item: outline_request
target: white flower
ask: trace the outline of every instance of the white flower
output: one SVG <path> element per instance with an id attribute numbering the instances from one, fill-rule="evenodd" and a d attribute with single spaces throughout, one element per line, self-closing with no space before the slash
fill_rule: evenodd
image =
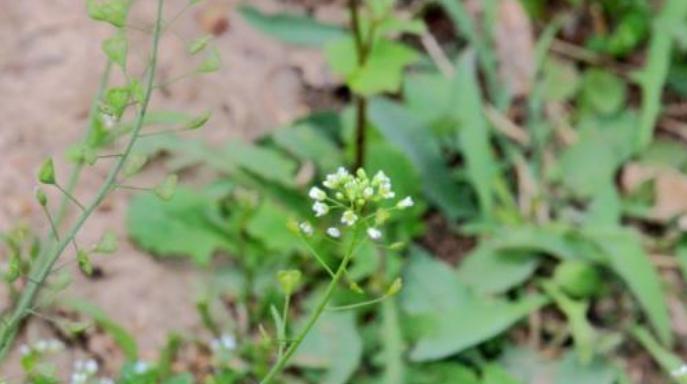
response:
<path id="1" fill-rule="evenodd" d="M 341 233 L 339 229 L 335 227 L 331 227 L 326 230 L 326 233 L 330 236 L 334 238 L 339 238 L 341 235 Z"/>
<path id="2" fill-rule="evenodd" d="M 392 189 L 391 184 L 390 182 L 383 182 L 379 187 L 379 196 L 385 199 L 390 199 L 395 197 L 395 193 L 390 189 Z"/>
<path id="3" fill-rule="evenodd" d="M 110 129 L 114 127 L 116 123 L 116 119 L 113 115 L 106 113 L 104 113 L 101 115 L 104 126 L 108 129 Z"/>
<path id="4" fill-rule="evenodd" d="M 377 240 L 381 238 L 382 234 L 382 233 L 379 229 L 372 227 L 371 227 L 367 229 L 367 233 L 369 237 L 373 240 Z"/>
<path id="5" fill-rule="evenodd" d="M 400 209 L 405 209 L 413 206 L 414 204 L 414 202 L 410 196 L 408 196 L 398 202 L 396 206 Z"/>
<path id="6" fill-rule="evenodd" d="M 320 217 L 326 215 L 329 211 L 329 206 L 319 201 L 318 201 L 314 203 L 312 208 L 313 208 L 316 217 Z"/>
<path id="7" fill-rule="evenodd" d="M 84 364 L 84 369 L 83 369 L 86 374 L 93 375 L 98 372 L 98 365 L 96 361 L 92 359 L 88 359 Z"/>
<path id="8" fill-rule="evenodd" d="M 302 233 L 308 236 L 312 236 L 313 232 L 313 228 L 311 224 L 307 222 L 303 222 L 299 224 L 299 227 Z"/>
<path id="9" fill-rule="evenodd" d="M 237 345 L 236 339 L 233 335 L 229 334 L 224 334 L 219 338 L 213 339 L 210 343 L 211 349 L 215 352 L 228 351 L 232 351 L 236 349 Z"/>
<path id="10" fill-rule="evenodd" d="M 45 340 L 38 340 L 34 345 L 35 350 L 36 350 L 41 353 L 43 353 L 47 351 L 48 349 L 48 342 Z"/>
<path id="11" fill-rule="evenodd" d="M 309 197 L 314 200 L 321 201 L 325 200 L 327 196 L 326 192 L 325 192 L 317 187 L 312 187 L 309 192 Z"/>
<path id="12" fill-rule="evenodd" d="M 367 199 L 371 198 L 372 197 L 374 193 L 374 189 L 371 187 L 366 187 L 363 191 L 363 197 Z"/>
<path id="13" fill-rule="evenodd" d="M 19 351 L 22 356 L 25 356 L 31 353 L 31 349 L 27 344 L 23 344 L 19 346 Z"/>
<path id="14" fill-rule="evenodd" d="M 71 384 L 82 384 L 87 382 L 88 377 L 85 373 L 79 372 L 74 372 L 71 377 Z"/>
<path id="15" fill-rule="evenodd" d="M 341 183 L 341 182 L 350 177 L 350 175 L 346 169 L 342 167 L 339 167 L 336 173 L 331 174 L 327 175 L 323 185 L 328 188 L 333 189 L 337 188 Z"/>
<path id="16" fill-rule="evenodd" d="M 679 377 L 686 376 L 687 374 L 687 365 L 682 365 L 670 372 L 673 377 Z"/>
<path id="17" fill-rule="evenodd" d="M 62 342 L 56 339 L 51 339 L 47 341 L 47 351 L 52 353 L 56 353 L 61 351 L 65 348 Z"/>
<path id="18" fill-rule="evenodd" d="M 375 175 L 372 180 L 372 185 L 374 186 L 378 186 L 384 184 L 389 184 L 390 186 L 390 180 L 386 174 L 382 171 L 380 169 Z"/>
<path id="19" fill-rule="evenodd" d="M 352 226 L 358 220 L 358 216 L 351 210 L 346 210 L 343 214 L 341 218 L 341 222 L 349 226 Z"/>
<path id="20" fill-rule="evenodd" d="M 141 361 L 137 361 L 134 366 L 134 372 L 137 374 L 141 374 L 145 373 L 149 370 L 150 366 L 147 362 Z"/>

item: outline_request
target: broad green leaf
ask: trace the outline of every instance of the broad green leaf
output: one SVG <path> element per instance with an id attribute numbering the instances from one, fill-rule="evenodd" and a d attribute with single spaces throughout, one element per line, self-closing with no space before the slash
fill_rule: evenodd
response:
<path id="1" fill-rule="evenodd" d="M 384 39 L 376 41 L 368 55 L 363 67 L 358 65 L 355 44 L 352 38 L 347 37 L 328 44 L 325 48 L 325 55 L 334 72 L 344 77 L 350 88 L 356 93 L 366 96 L 387 92 L 397 92 L 401 86 L 403 68 L 417 60 L 419 56 L 414 50 L 400 43 Z"/>
<path id="2" fill-rule="evenodd" d="M 350 378 L 357 368 L 361 361 L 363 350 L 362 340 L 356 328 L 355 312 L 325 312 L 320 318 L 312 330 L 308 333 L 292 359 L 291 364 L 302 367 L 318 369 L 326 369 L 326 375 L 317 383 L 326 384 L 341 384 L 348 383 Z"/>
<path id="3" fill-rule="evenodd" d="M 583 76 L 582 85 L 580 94 L 581 102 L 585 103 L 597 112 L 604 115 L 609 115 L 619 110 L 625 102 L 627 90 L 625 84 L 622 79 L 611 73 L 600 69 L 588 69 Z"/>
<path id="4" fill-rule="evenodd" d="M 404 272 L 405 287 L 401 293 L 403 309 L 413 319 L 420 319 L 427 326 L 423 329 L 410 353 L 410 360 L 415 361 L 426 361 L 440 359 L 460 352 L 500 334 L 529 313 L 548 301 L 542 296 L 528 296 L 512 302 L 501 299 L 492 299 L 478 296 L 457 278 L 455 271 L 441 262 L 432 259 L 424 252 L 416 248 L 412 253 L 410 261 Z"/>
<path id="5" fill-rule="evenodd" d="M 342 157 L 341 152 L 334 142 L 318 131 L 316 126 L 308 123 L 302 123 L 280 129 L 273 133 L 272 137 L 277 145 L 283 148 L 294 156 L 301 160 L 309 160 L 314 162 L 323 173 L 334 171 L 339 166 L 344 163 Z"/>
<path id="6" fill-rule="evenodd" d="M 105 311 L 95 305 L 83 300 L 74 299 L 64 300 L 64 305 L 69 308 L 93 319 L 94 322 L 106 332 L 111 335 L 114 340 L 122 350 L 125 356 L 128 361 L 136 361 L 138 357 L 138 348 L 135 338 L 122 327 L 110 318 Z"/>
<path id="7" fill-rule="evenodd" d="M 109 60 L 114 63 L 119 64 L 123 68 L 125 68 L 127 59 L 128 43 L 126 35 L 122 29 L 113 36 L 103 41 L 102 48 Z"/>
<path id="8" fill-rule="evenodd" d="M 651 166 L 666 167 L 674 168 L 683 171 L 687 170 L 687 147 L 682 143 L 673 139 L 661 138 L 657 138 L 640 154 L 639 161 L 643 164 Z"/>
<path id="9" fill-rule="evenodd" d="M 580 82 L 578 73 L 575 67 L 572 63 L 554 57 L 550 57 L 544 62 L 542 73 L 542 95 L 546 100 L 555 101 L 564 101 L 570 99 L 576 92 L 579 86 Z"/>
<path id="10" fill-rule="evenodd" d="M 501 357 L 500 361 L 502 366 L 520 383 L 580 384 L 584 383 L 603 384 L 616 384 L 617 371 L 609 364 L 602 360 L 597 359 L 586 365 L 580 364 L 576 355 L 570 352 L 566 354 L 559 360 L 550 360 L 545 358 L 529 348 L 509 348 Z"/>
<path id="11" fill-rule="evenodd" d="M 482 384 L 524 384 L 512 377 L 504 368 L 497 364 L 489 363 L 482 367 Z"/>
<path id="12" fill-rule="evenodd" d="M 271 15 L 266 14 L 251 6 L 245 5 L 238 8 L 239 12 L 248 23 L 263 32 L 286 43 L 316 47 L 319 47 L 330 41 L 335 40 L 347 34 L 341 27 L 321 23 L 311 18 L 299 15 L 282 13 Z"/>
<path id="13" fill-rule="evenodd" d="M 294 177 L 297 167 L 295 162 L 276 150 L 264 147 L 259 147 L 252 144 L 236 141 L 231 141 L 224 149 L 221 153 L 222 157 L 231 162 L 238 165 L 256 175 L 266 180 L 276 182 L 284 186 L 292 186 L 294 183 Z"/>
<path id="14" fill-rule="evenodd" d="M 441 383 L 480 384 L 481 382 L 478 378 L 475 372 L 466 366 L 455 362 L 438 362 L 436 363 L 424 364 L 410 367 L 405 383 L 410 384 L 436 384 Z"/>
<path id="15" fill-rule="evenodd" d="M 615 369 L 607 363 L 599 359 L 595 359 L 588 363 L 581 363 L 579 359 L 573 353 L 568 353 L 559 364 L 555 377 L 554 384 L 579 384 L 583 383 L 606 384 L 612 384 L 616 383 L 617 374 Z"/>
<path id="16" fill-rule="evenodd" d="M 234 246 L 230 240 L 216 224 L 213 218 L 219 215 L 218 208 L 212 200 L 205 196 L 187 189 L 180 188 L 171 200 L 166 202 L 162 201 L 152 194 L 144 193 L 135 197 L 129 205 L 127 213 L 127 229 L 132 240 L 142 248 L 158 256 L 189 256 L 199 264 L 207 264 L 211 259 L 215 251 L 219 249 L 234 251 Z"/>
<path id="17" fill-rule="evenodd" d="M 499 250 L 487 242 L 470 252 L 461 263 L 457 272 L 460 279 L 478 293 L 483 294 L 495 294 L 507 291 L 525 281 L 532 275 L 538 264 L 538 257 L 531 252 L 516 250 Z"/>
<path id="18" fill-rule="evenodd" d="M 468 55 L 463 55 L 459 61 L 456 69 L 457 83 L 460 90 L 458 94 L 456 111 L 460 126 L 458 136 L 463 153 L 466 159 L 468 177 L 477 195 L 480 207 L 480 211 L 484 218 L 490 218 L 494 208 L 493 188 L 497 177 L 497 168 L 490 144 L 489 129 L 482 110 L 481 95 L 474 60 Z"/>
<path id="19" fill-rule="evenodd" d="M 626 283 L 641 306 L 654 329 L 662 342 L 667 345 L 672 344 L 673 337 L 671 332 L 670 321 L 664 293 L 659 276 L 645 251 L 637 234 L 627 229 L 618 228 L 605 230 L 592 229 L 587 232 L 587 236 L 595 241 L 597 245 L 605 254 L 611 267 Z"/>
<path id="20" fill-rule="evenodd" d="M 452 180 L 451 174 L 445 163 L 440 148 L 437 143 L 430 138 L 422 123 L 407 109 L 398 103 L 382 98 L 370 100 L 369 115 L 371 121 L 387 140 L 403 152 L 410 159 L 422 178 L 423 189 L 428 199 L 441 208 L 447 216 L 453 219 L 460 217 L 467 217 L 473 210 L 465 203 L 467 196 Z"/>
<path id="21" fill-rule="evenodd" d="M 246 225 L 245 229 L 247 233 L 253 237 L 262 241 L 267 248 L 274 251 L 287 252 L 296 249 L 300 249 L 300 241 L 291 231 L 287 230 L 287 226 L 292 214 L 286 209 L 270 200 L 264 200 L 250 219 Z"/>
<path id="22" fill-rule="evenodd" d="M 431 73 L 409 73 L 404 77 L 403 92 L 406 105 L 413 113 L 413 115 L 420 119 L 424 124 L 433 126 L 438 125 L 448 125 L 452 133 L 455 129 L 455 121 L 450 118 L 454 113 L 457 102 L 457 97 L 456 92 L 459 88 L 455 83 L 456 79 L 447 79 L 444 75 L 433 72 Z M 440 129 L 439 133 L 443 133 Z"/>

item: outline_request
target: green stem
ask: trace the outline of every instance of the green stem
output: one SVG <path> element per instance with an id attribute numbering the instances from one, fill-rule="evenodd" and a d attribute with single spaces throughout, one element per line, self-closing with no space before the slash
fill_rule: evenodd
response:
<path id="1" fill-rule="evenodd" d="M 355 129 L 355 158 L 353 170 L 355 170 L 364 166 L 365 160 L 366 135 L 367 109 L 367 99 L 361 95 L 355 95 L 356 124 Z M 368 52 L 371 46 L 373 30 L 369 32 L 368 44 L 365 43 L 362 34 L 362 28 L 360 23 L 359 10 L 359 0 L 349 0 L 349 9 L 351 20 L 351 26 L 357 55 L 358 65 L 360 67 L 364 66 L 367 60 Z"/>
<path id="2" fill-rule="evenodd" d="M 61 241 L 60 241 L 45 254 L 45 260 L 36 264 L 36 268 L 32 270 L 31 279 L 23 291 L 15 308 L 5 325 L 0 331 L 0 360 L 5 356 L 11 345 L 21 321 L 28 315 L 28 311 L 40 289 L 41 283 L 46 279 L 54 264 L 87 220 L 109 193 L 134 146 L 140 132 L 151 96 L 156 70 L 162 18 L 162 12 L 164 0 L 158 0 L 157 11 L 157 16 L 153 38 L 151 58 L 144 100 L 138 113 L 134 129 L 122 157 L 116 163 L 111 170 L 103 184 L 90 204 L 85 209 Z"/>
<path id="3" fill-rule="evenodd" d="M 328 285 L 322 297 L 307 321 L 303 328 L 283 355 L 278 360 L 268 373 L 259 384 L 267 384 L 271 382 L 278 373 L 282 371 L 292 356 L 297 350 L 307 334 L 309 333 L 326 308 L 337 285 L 346 271 L 347 266 L 355 252 L 358 239 L 358 229 L 356 228 L 350 245 L 335 275 Z"/>

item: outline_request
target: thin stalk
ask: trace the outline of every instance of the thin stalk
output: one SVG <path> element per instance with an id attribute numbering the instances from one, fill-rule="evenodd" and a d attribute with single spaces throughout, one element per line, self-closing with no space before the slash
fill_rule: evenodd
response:
<path id="1" fill-rule="evenodd" d="M 268 373 L 259 384 L 267 384 L 271 382 L 278 373 L 282 371 L 292 356 L 297 350 L 304 339 L 316 323 L 326 308 L 332 296 L 334 290 L 344 274 L 349 263 L 355 251 L 358 240 L 358 229 L 356 229 L 348 249 L 335 275 L 328 285 L 322 297 L 307 321 L 305 325 L 283 355 L 278 360 Z"/>
<path id="2" fill-rule="evenodd" d="M 151 96 L 157 64 L 158 52 L 162 20 L 162 12 L 164 0 L 158 0 L 157 15 L 153 37 L 152 50 L 144 100 L 138 113 L 134 129 L 122 157 L 116 163 L 111 170 L 103 184 L 90 204 L 88 204 L 67 233 L 45 256 L 45 261 L 36 264 L 36 268 L 32 270 L 30 282 L 22 292 L 15 309 L 4 327 L 0 331 L 0 360 L 6 355 L 22 320 L 27 316 L 40 287 L 47 277 L 53 266 L 65 249 L 72 241 L 87 220 L 109 193 L 134 146 L 139 133 L 143 126 L 143 122 Z"/>
<path id="3" fill-rule="evenodd" d="M 59 184 L 55 182 L 55 187 L 62 192 L 65 197 L 70 201 L 79 207 L 82 211 L 86 209 L 85 208 L 82 203 L 81 203 L 68 191 Z"/>
<path id="4" fill-rule="evenodd" d="M 361 95 L 355 95 L 355 109 L 356 113 L 355 132 L 355 153 L 354 170 L 363 167 L 365 162 L 366 135 L 367 109 L 367 99 Z M 357 55 L 358 65 L 362 67 L 367 62 L 367 56 L 371 43 L 366 44 L 363 39 L 359 13 L 359 0 L 349 0 L 349 9 L 351 21 L 351 28 L 353 32 L 353 36 Z M 372 30 L 370 34 L 368 41 L 372 42 Z"/>
<path id="5" fill-rule="evenodd" d="M 289 310 L 290 303 L 290 299 L 291 295 L 285 295 L 284 303 L 282 313 L 282 322 L 281 326 L 280 333 L 283 338 L 279 343 L 278 358 L 280 360 L 283 356 L 285 348 L 288 342 L 286 336 L 286 323 Z"/>

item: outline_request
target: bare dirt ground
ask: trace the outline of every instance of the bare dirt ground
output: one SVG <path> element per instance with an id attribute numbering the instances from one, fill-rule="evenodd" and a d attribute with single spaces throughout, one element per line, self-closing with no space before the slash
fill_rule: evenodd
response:
<path id="1" fill-rule="evenodd" d="M 64 0 L 0 1 L 0 202 L 0 230 L 6 230 L 19 222 L 26 222 L 43 234 L 47 230 L 46 221 L 33 198 L 36 169 L 44 158 L 54 155 L 59 176 L 66 180 L 69 167 L 63 156 L 65 150 L 82 136 L 91 99 L 96 91 L 101 69 L 105 65 L 100 43 L 114 31 L 110 26 L 94 22 L 87 18 L 84 1 Z M 302 101 L 303 79 L 319 82 L 326 81 L 321 60 L 312 52 L 285 47 L 256 32 L 243 22 L 235 10 L 236 0 L 207 1 L 180 17 L 162 43 L 160 75 L 163 81 L 187 72 L 193 67 L 194 60 L 185 59 L 185 41 L 212 32 L 223 59 L 223 70 L 218 73 L 175 83 L 155 96 L 154 108 L 197 113 L 208 109 L 213 111 L 213 119 L 200 135 L 209 142 L 218 143 L 230 137 L 252 138 L 299 115 L 306 109 Z M 91 281 L 76 273 L 68 294 L 86 299 L 105 309 L 112 318 L 133 332 L 139 341 L 142 358 L 153 359 L 170 330 L 195 333 L 200 329 L 194 307 L 198 278 L 204 273 L 188 266 L 160 262 L 122 242 L 117 254 L 97 259 L 94 263 L 103 270 L 104 277 Z M 94 243 L 106 228 L 112 228 L 124 239 L 126 232 L 123 223 L 129 194 L 116 191 L 90 220 L 78 238 L 81 244 Z M 85 201 L 97 189 L 107 170 L 107 164 L 100 164 L 84 174 L 76 195 Z M 108 345 L 96 339 L 68 352 L 73 357 L 93 353 L 106 360 L 110 370 L 118 363 L 107 354 Z M 136 2 L 129 23 L 134 26 L 150 26 L 156 2 L 146 0 Z M 52 336 L 46 320 L 33 319 L 19 341 L 24 342 Z M 145 33 L 130 31 L 134 61 L 132 68 L 142 61 L 149 39 Z M 0 368 L 2 374 L 11 377 L 17 374 L 18 358 L 16 351 Z M 166 16 L 171 18 L 188 0 L 168 0 Z M 151 169 L 142 180 L 157 180 L 163 176 L 164 169 Z M 268 11 L 278 6 L 269 0 L 250 1 Z M 0 309 L 6 308 L 7 295 L 1 296 Z M 59 195 L 51 194 L 52 202 L 57 201 Z M 68 251 L 65 260 L 74 258 Z"/>

